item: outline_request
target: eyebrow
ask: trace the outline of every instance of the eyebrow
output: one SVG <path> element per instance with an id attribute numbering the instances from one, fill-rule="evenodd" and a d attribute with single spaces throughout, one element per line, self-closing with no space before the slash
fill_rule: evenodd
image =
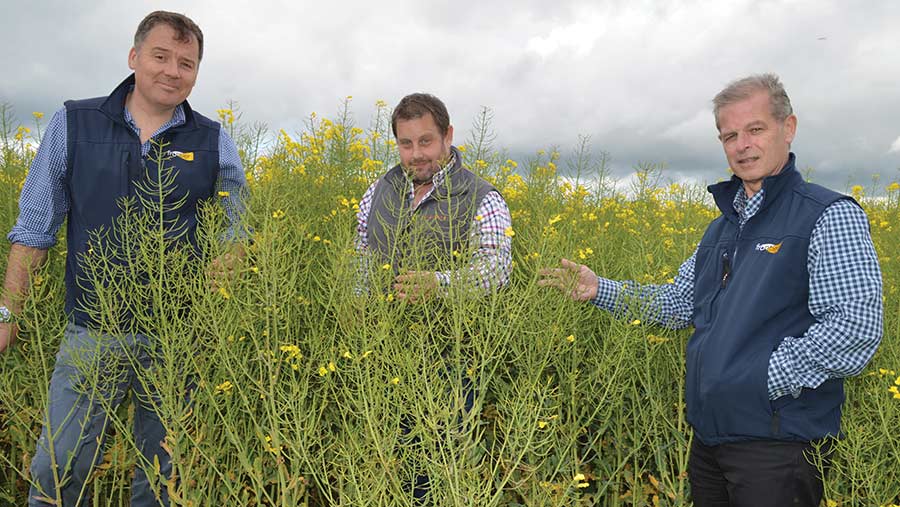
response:
<path id="1" fill-rule="evenodd" d="M 149 49 L 151 52 L 156 51 L 162 52 L 170 55 L 173 51 L 167 48 L 159 46 L 155 46 Z M 193 58 L 188 56 L 189 57 L 181 57 L 181 60 L 186 60 L 192 63 L 196 64 L 197 60 Z"/>
<path id="2" fill-rule="evenodd" d="M 755 120 L 751 122 L 738 129 L 733 129 L 725 131 L 721 131 L 719 137 L 721 138 L 731 134 L 735 133 L 739 130 L 751 128 L 758 126 L 767 126 L 767 123 L 761 120 Z"/>

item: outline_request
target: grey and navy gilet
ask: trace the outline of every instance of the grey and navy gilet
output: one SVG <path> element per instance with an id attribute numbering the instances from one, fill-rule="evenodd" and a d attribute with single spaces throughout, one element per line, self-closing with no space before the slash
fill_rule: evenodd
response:
<path id="1" fill-rule="evenodd" d="M 767 375 L 770 356 L 786 336 L 801 337 L 815 321 L 808 308 L 809 292 L 808 251 L 812 230 L 825 209 L 835 201 L 847 197 L 817 185 L 806 183 L 794 167 L 794 157 L 791 153 L 789 161 L 780 173 L 764 180 L 764 201 L 760 209 L 740 230 L 738 215 L 733 206 L 733 199 L 742 184 L 738 178 L 710 186 L 709 190 L 722 213 L 707 229 L 697 250 L 695 272 L 694 333 L 687 345 L 687 367 L 686 390 L 687 418 L 697 436 L 706 445 L 757 439 L 808 441 L 829 436 L 839 437 L 841 410 L 844 395 L 842 379 L 828 380 L 815 389 L 804 388 L 798 398 L 788 395 L 770 402 L 767 391 Z"/>
<path id="2" fill-rule="evenodd" d="M 140 137 L 126 124 L 124 117 L 125 101 L 135 82 L 132 74 L 116 88 L 109 96 L 66 102 L 67 128 L 67 161 L 66 184 L 70 201 L 67 229 L 66 297 L 65 309 L 71 320 L 80 325 L 90 326 L 90 317 L 80 309 L 93 292 L 93 286 L 85 277 L 78 259 L 91 248 L 89 231 L 110 228 L 120 212 L 119 199 L 135 196 L 137 181 L 157 175 L 157 164 L 142 158 Z M 165 198 L 167 203 L 187 199 L 169 218 L 177 219 L 186 233 L 182 239 L 196 245 L 197 205 L 214 194 L 219 167 L 219 124 L 191 110 L 187 102 L 182 102 L 186 123 L 168 130 L 156 139 L 170 143 L 163 149 L 171 152 L 194 153 L 192 162 L 173 156 L 164 163 L 168 166 L 174 166 L 177 172 L 172 193 Z M 156 147 L 150 149 L 149 157 L 155 157 Z"/>
<path id="3" fill-rule="evenodd" d="M 453 260 L 454 251 L 464 255 L 469 249 L 468 240 L 469 229 L 479 205 L 488 192 L 496 190 L 489 183 L 461 166 L 461 154 L 455 147 L 451 146 L 455 162 L 446 172 L 442 184 L 435 186 L 431 194 L 420 202 L 416 209 L 412 211 L 409 196 L 410 183 L 401 165 L 395 166 L 380 179 L 373 193 L 372 207 L 369 215 L 367 237 L 369 247 L 380 257 L 380 262 L 391 263 L 395 273 L 402 269 L 413 270 L 437 270 Z"/>

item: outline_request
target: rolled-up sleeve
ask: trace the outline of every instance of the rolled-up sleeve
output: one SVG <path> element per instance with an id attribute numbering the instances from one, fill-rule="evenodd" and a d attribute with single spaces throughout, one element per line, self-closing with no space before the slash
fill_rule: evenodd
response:
<path id="1" fill-rule="evenodd" d="M 67 159 L 67 136 L 66 111 L 63 107 L 51 118 L 25 181 L 19 202 L 19 215 L 15 225 L 7 236 L 10 242 L 38 249 L 48 249 L 57 243 L 56 235 L 68 212 L 70 203 L 67 186 L 65 182 Z"/>
<path id="2" fill-rule="evenodd" d="M 248 194 L 246 180 L 238 150 L 233 140 L 224 129 L 220 129 L 219 144 L 219 152 L 220 168 L 216 185 L 216 189 L 222 205 L 228 225 L 225 240 L 230 241 L 237 239 L 246 239 L 250 233 L 249 229 L 244 222 Z"/>

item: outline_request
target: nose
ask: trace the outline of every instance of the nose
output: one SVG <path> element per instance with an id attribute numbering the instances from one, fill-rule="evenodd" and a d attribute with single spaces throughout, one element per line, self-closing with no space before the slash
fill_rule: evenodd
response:
<path id="1" fill-rule="evenodd" d="M 164 66 L 164 71 L 166 75 L 171 77 L 176 78 L 180 76 L 180 71 L 178 63 L 176 59 L 169 59 Z"/>
<path id="2" fill-rule="evenodd" d="M 750 135 L 746 133 L 742 132 L 738 132 L 737 136 L 737 142 L 736 146 L 739 151 L 744 151 L 748 149 L 751 145 L 750 140 Z"/>

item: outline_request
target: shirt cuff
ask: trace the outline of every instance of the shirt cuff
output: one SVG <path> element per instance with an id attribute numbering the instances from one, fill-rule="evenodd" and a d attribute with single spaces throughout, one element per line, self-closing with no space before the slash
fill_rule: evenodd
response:
<path id="1" fill-rule="evenodd" d="M 37 233 L 26 231 L 19 227 L 14 227 L 7 237 L 10 243 L 20 244 L 29 247 L 42 250 L 47 250 L 57 243 L 55 235 Z"/>
<path id="2" fill-rule="evenodd" d="M 768 366 L 767 377 L 767 382 L 768 396 L 770 400 L 774 400 L 786 395 L 790 395 L 795 398 L 799 397 L 802 390 L 802 386 L 793 386 L 793 381 L 791 373 L 789 361 L 776 349 L 770 357 Z"/>
<path id="3" fill-rule="evenodd" d="M 596 297 L 590 302 L 599 308 L 609 311 L 614 311 L 622 288 L 623 283 L 598 276 L 598 289 Z"/>

